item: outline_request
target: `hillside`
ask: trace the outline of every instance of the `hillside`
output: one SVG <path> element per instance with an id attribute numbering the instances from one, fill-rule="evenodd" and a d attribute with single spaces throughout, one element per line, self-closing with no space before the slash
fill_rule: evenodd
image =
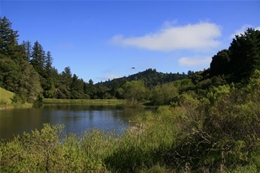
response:
<path id="1" fill-rule="evenodd" d="M 146 87 L 150 88 L 160 84 L 162 84 L 175 81 L 181 79 L 187 78 L 188 76 L 187 74 L 183 73 L 182 74 L 178 73 L 167 73 L 157 72 L 156 69 L 148 69 L 146 70 L 141 72 L 135 73 L 137 74 L 130 75 L 127 77 L 115 78 L 117 79 L 109 80 L 104 82 L 100 82 L 96 84 L 97 86 L 102 84 L 103 85 L 109 88 L 112 88 L 115 84 L 117 85 L 121 85 L 127 81 L 132 82 L 130 81 L 137 80 L 143 80 L 146 86 Z M 190 73 L 192 73 L 191 71 Z"/>
<path id="2" fill-rule="evenodd" d="M 0 107 L 2 107 L 7 106 L 12 104 L 11 98 L 13 98 L 14 94 L 15 93 L 6 90 L 0 87 Z"/>

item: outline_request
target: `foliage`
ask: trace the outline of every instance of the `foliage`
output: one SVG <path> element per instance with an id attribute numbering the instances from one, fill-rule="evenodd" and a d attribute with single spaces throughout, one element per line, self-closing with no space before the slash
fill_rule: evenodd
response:
<path id="1" fill-rule="evenodd" d="M 259 169 L 258 157 L 255 157 L 260 149 L 259 143 L 260 135 L 259 98 L 260 94 L 259 89 L 259 71 L 256 71 L 246 87 L 237 89 L 231 86 L 220 86 L 212 90 L 207 97 L 199 100 L 185 95 L 180 100 L 180 104 L 185 110 L 184 114 L 185 122 L 181 125 L 183 126 L 178 139 L 167 156 L 167 160 L 171 161 L 173 166 L 181 170 L 188 165 L 189 169 L 194 170 L 199 170 L 202 172 L 220 172 L 229 171 L 235 169 L 239 166 L 254 165 Z M 255 94 L 253 95 L 247 95 L 249 88 L 250 92 Z"/>
<path id="2" fill-rule="evenodd" d="M 150 102 L 155 105 L 168 105 L 172 102 L 176 100 L 174 100 L 178 95 L 178 89 L 176 88 L 174 83 L 167 83 L 165 84 L 156 86 L 156 87 L 152 89 L 151 94 Z"/>
<path id="3" fill-rule="evenodd" d="M 41 92 L 41 88 L 38 74 L 35 70 L 29 63 L 23 46 L 19 45 L 17 40 L 18 36 L 17 31 L 12 31 L 11 24 L 5 16 L 4 18 L 0 18 L 1 33 L 0 40 L 1 49 L 0 54 L 0 85 L 4 88 L 15 93 L 21 97 L 21 98 L 25 98 L 26 101 L 31 102 L 36 99 L 36 96 Z"/>
<path id="4" fill-rule="evenodd" d="M 146 87 L 145 89 L 144 82 L 142 81 L 134 81 L 130 82 L 126 82 L 123 86 L 124 92 L 124 97 L 127 99 L 128 103 L 126 103 L 130 106 L 135 106 L 137 105 L 139 101 L 141 101 L 145 99 Z"/>

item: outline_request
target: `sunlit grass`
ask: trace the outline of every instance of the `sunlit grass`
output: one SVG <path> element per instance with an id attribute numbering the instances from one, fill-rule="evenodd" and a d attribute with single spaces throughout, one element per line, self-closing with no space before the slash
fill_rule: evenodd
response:
<path id="1" fill-rule="evenodd" d="M 12 99 L 14 95 L 15 94 L 11 92 L 4 89 L 0 87 L 0 107 L 3 107 L 12 105 L 12 102 L 11 97 Z"/>
<path id="2" fill-rule="evenodd" d="M 126 101 L 121 99 L 44 99 L 43 102 L 45 104 L 72 104 L 74 105 L 79 104 L 93 106 L 93 105 L 104 106 L 116 106 L 125 105 Z"/>

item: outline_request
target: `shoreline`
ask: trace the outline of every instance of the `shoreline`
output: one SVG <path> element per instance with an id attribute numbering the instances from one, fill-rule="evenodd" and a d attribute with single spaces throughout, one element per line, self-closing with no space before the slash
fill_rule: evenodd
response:
<path id="1" fill-rule="evenodd" d="M 24 103 L 26 104 L 14 105 L 0 106 L 0 110 L 14 109 L 19 108 L 32 108 L 33 106 L 33 104 L 28 103 Z"/>

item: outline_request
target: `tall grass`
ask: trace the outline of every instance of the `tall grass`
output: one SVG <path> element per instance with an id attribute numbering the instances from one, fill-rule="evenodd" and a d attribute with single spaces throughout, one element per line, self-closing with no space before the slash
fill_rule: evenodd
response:
<path id="1" fill-rule="evenodd" d="M 72 105 L 82 104 L 90 106 L 121 106 L 125 105 L 126 100 L 116 99 L 44 99 L 43 102 L 45 104 L 74 104 Z"/>
<path id="2" fill-rule="evenodd" d="M 160 113 L 155 114 L 149 111 L 141 115 L 134 117 L 132 121 L 135 123 L 135 127 L 127 130 L 122 136 L 115 133 L 101 131 L 95 129 L 88 131 L 82 136 L 72 135 L 74 134 L 66 135 L 64 134 L 62 125 L 57 125 L 53 126 L 45 124 L 43 130 L 35 130 L 30 133 L 25 133 L 21 136 L 18 136 L 12 141 L 0 143 L 0 172 L 125 172 L 139 172 L 155 170 L 167 170 L 164 166 L 164 154 L 171 146 L 175 138 L 175 131 L 172 125 L 174 119 L 169 115 L 164 115 Z"/>
<path id="3" fill-rule="evenodd" d="M 197 151 L 204 150 L 204 148 L 200 148 L 200 141 L 187 150 L 187 146 L 191 146 L 191 142 L 198 138 L 191 138 L 186 135 L 191 130 L 193 135 L 196 129 L 187 129 L 191 120 L 187 119 L 188 112 L 186 108 L 180 107 L 171 108 L 167 106 L 159 107 L 156 112 L 147 111 L 138 115 L 132 117 L 131 122 L 134 126 L 127 130 L 123 135 L 94 129 L 80 136 L 73 134 L 68 135 L 64 133 L 62 125 L 53 125 L 45 124 L 43 129 L 39 130 L 35 130 L 30 133 L 25 133 L 8 142 L 5 141 L 0 143 L 0 172 L 73 172 L 77 173 L 88 172 L 135 173 L 151 173 L 155 172 L 160 173 L 181 172 L 210 172 L 206 167 L 191 167 L 189 163 L 194 164 L 189 157 L 193 152 L 197 153 L 196 158 L 204 160 L 204 164 L 211 159 L 218 159 L 216 155 L 209 156 Z M 234 172 L 238 173 L 247 172 L 259 172 L 258 164 L 244 162 L 244 165 L 241 164 L 233 165 L 227 169 L 222 170 L 222 172 Z M 259 159 L 259 152 L 257 149 L 253 156 L 254 160 Z M 247 151 L 240 153 L 239 158 L 245 155 Z M 222 169 L 210 169 L 218 173 Z M 180 152 L 189 152 L 185 156 Z"/>

